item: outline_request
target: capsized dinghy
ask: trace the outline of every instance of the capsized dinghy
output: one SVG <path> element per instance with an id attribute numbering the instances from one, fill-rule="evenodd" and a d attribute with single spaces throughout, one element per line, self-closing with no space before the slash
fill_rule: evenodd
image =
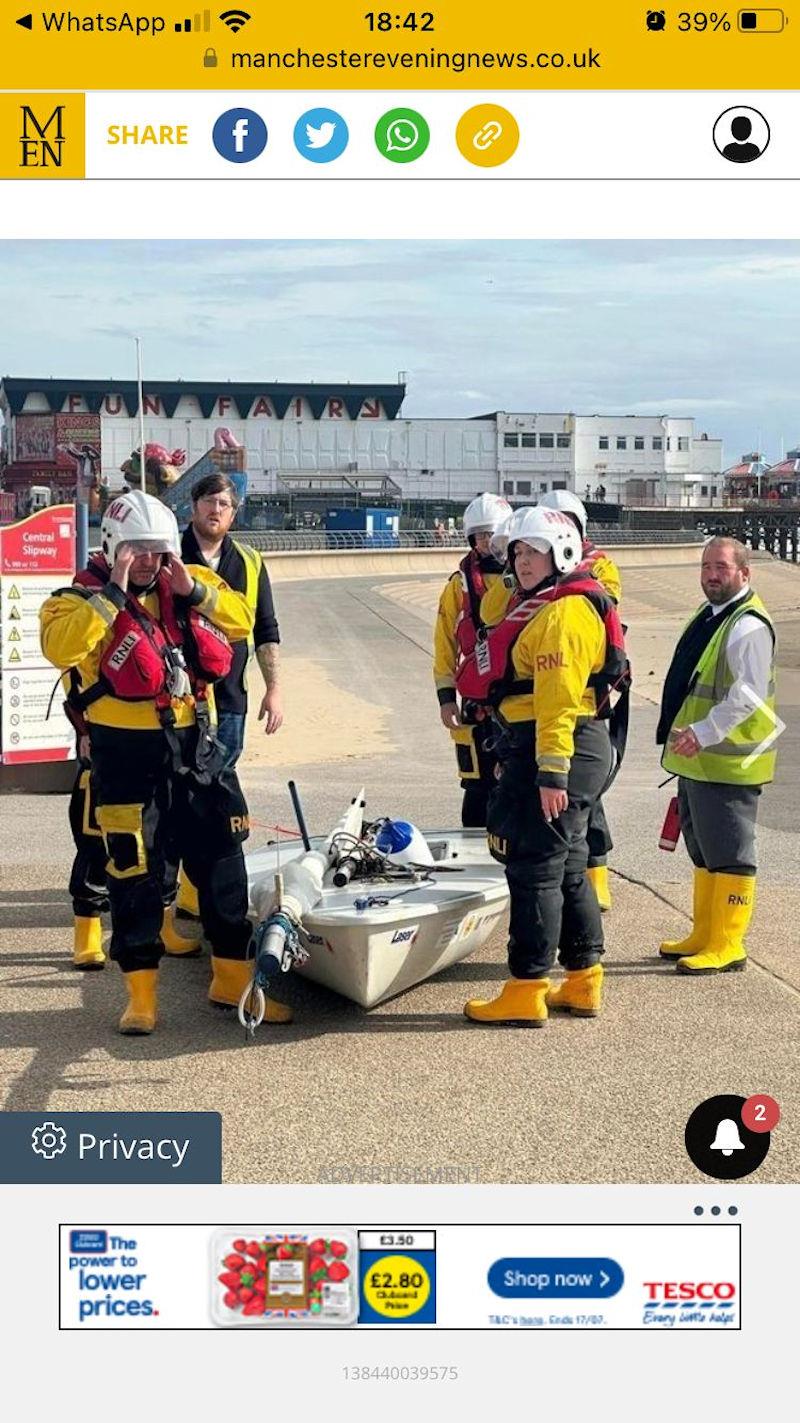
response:
<path id="1" fill-rule="evenodd" d="M 507 908 L 508 892 L 504 871 L 489 855 L 484 831 L 466 829 L 419 832 L 407 824 L 384 817 L 368 824 L 363 821 L 364 797 L 363 789 L 329 837 L 306 838 L 306 846 L 295 843 L 269 846 L 246 856 L 252 915 L 256 922 L 256 983 L 265 989 L 270 976 L 289 966 L 368 1009 L 469 956 L 483 945 Z"/>

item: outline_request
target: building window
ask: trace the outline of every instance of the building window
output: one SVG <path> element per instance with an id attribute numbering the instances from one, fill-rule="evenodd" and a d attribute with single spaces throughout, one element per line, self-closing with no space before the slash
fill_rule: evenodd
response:
<path id="1" fill-rule="evenodd" d="M 514 485 L 513 481 L 503 481 L 503 495 L 514 495 Z"/>
<path id="2" fill-rule="evenodd" d="M 554 435 L 551 433 L 541 433 L 539 436 L 539 449 L 554 449 Z"/>
<path id="3" fill-rule="evenodd" d="M 716 499 L 718 491 L 717 486 L 711 486 L 711 497 Z"/>
<path id="4" fill-rule="evenodd" d="M 566 490 L 566 481 L 554 481 L 552 487 L 554 491 L 561 490 Z"/>
<path id="5" fill-rule="evenodd" d="M 645 447 L 645 441 L 643 436 L 634 436 L 634 449 L 638 451 L 643 451 Z"/>
<path id="6" fill-rule="evenodd" d="M 708 497 L 708 485 L 701 485 L 701 497 Z"/>
<path id="7" fill-rule="evenodd" d="M 654 436 L 652 439 L 652 449 L 655 451 L 663 451 L 663 437 L 659 436 Z"/>
<path id="8" fill-rule="evenodd" d="M 517 495 L 530 496 L 531 492 L 531 481 L 517 481 L 516 488 Z"/>
<path id="9" fill-rule="evenodd" d="M 503 438 L 504 448 L 518 448 L 519 444 L 519 438 L 518 434 L 505 432 Z"/>
<path id="10" fill-rule="evenodd" d="M 540 483 L 539 492 L 543 494 L 548 492 L 548 484 L 545 480 L 545 482 Z"/>
<path id="11" fill-rule="evenodd" d="M 600 451 L 609 451 L 609 437 L 606 435 L 599 437 L 598 446 Z"/>
<path id="12" fill-rule="evenodd" d="M 536 448 L 536 433 L 522 433 L 521 438 L 521 444 L 522 448 Z"/>
<path id="13" fill-rule="evenodd" d="M 571 439 L 570 434 L 558 434 L 556 438 L 556 445 L 558 449 L 570 449 Z"/>
<path id="14" fill-rule="evenodd" d="M 689 448 L 689 436 L 678 436 L 678 452 L 688 452 Z"/>
<path id="15" fill-rule="evenodd" d="M 625 451 L 627 448 L 627 437 L 618 435 L 616 438 L 616 447 L 617 451 Z"/>

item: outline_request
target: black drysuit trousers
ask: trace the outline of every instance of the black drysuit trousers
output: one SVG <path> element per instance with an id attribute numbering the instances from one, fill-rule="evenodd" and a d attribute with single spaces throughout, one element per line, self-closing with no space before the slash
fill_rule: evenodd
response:
<path id="1" fill-rule="evenodd" d="M 91 727 L 92 784 L 97 820 L 105 841 L 112 928 L 110 955 L 125 972 L 156 967 L 164 951 L 160 936 L 165 890 L 171 856 L 177 853 L 198 890 L 201 919 L 215 956 L 241 960 L 246 958 L 252 930 L 247 917 L 248 893 L 242 843 L 249 833 L 247 808 L 235 771 L 222 769 L 203 785 L 194 772 L 179 773 L 173 765 L 173 753 L 163 732 Z M 193 765 L 197 730 L 194 726 L 175 732 L 185 765 Z"/>
<path id="2" fill-rule="evenodd" d="M 491 853 L 505 865 L 510 894 L 509 972 L 516 979 L 540 979 L 546 977 L 557 959 L 566 970 L 579 970 L 596 964 L 603 953 L 603 929 L 596 895 L 585 874 L 588 859 L 587 830 L 591 809 L 602 792 L 612 767 L 612 753 L 607 729 L 602 722 L 591 720 L 577 724 L 568 782 L 569 807 L 549 824 L 542 813 L 529 723 L 526 752 L 501 757 L 502 774 L 489 800 L 487 824 Z"/>

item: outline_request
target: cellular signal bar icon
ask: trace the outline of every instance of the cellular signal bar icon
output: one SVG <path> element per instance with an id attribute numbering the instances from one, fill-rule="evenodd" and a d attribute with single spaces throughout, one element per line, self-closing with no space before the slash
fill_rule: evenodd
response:
<path id="1" fill-rule="evenodd" d="M 211 13 L 208 9 L 199 14 L 195 14 L 193 18 L 188 18 L 181 22 L 176 22 L 174 28 L 176 32 L 181 33 L 203 32 L 208 33 L 211 27 Z"/>

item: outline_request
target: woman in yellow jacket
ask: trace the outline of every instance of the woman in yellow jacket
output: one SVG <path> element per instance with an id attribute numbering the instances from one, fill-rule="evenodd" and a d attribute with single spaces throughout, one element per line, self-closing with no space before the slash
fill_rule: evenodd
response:
<path id="1" fill-rule="evenodd" d="M 616 563 L 588 539 L 588 518 L 585 506 L 577 496 L 566 490 L 554 490 L 543 495 L 536 507 L 553 509 L 567 514 L 580 532 L 582 543 L 581 567 L 599 582 L 618 606 L 622 595 L 620 571 Z M 613 846 L 613 841 L 601 798 L 592 808 L 587 833 L 588 855 L 587 876 L 595 891 L 601 910 L 611 909 L 611 900 L 607 857 Z M 514 586 L 513 576 L 497 580 L 487 592 L 481 606 L 481 619 L 490 626 L 502 619 Z M 505 541 L 501 539 L 493 544 L 499 556 L 505 554 Z"/>
<path id="2" fill-rule="evenodd" d="M 598 900 L 586 877 L 588 816 L 611 771 L 612 757 L 608 733 L 597 717 L 597 694 L 591 682 L 601 678 L 608 659 L 605 614 L 614 606 L 593 579 L 566 579 L 581 563 L 581 541 L 571 521 L 557 511 L 530 509 L 516 513 L 508 551 L 516 582 L 516 596 L 506 619 L 489 636 L 508 640 L 510 649 L 509 689 L 494 713 L 500 776 L 489 803 L 487 825 L 491 853 L 505 865 L 510 892 L 509 979 L 496 1000 L 472 1000 L 465 1005 L 466 1016 L 477 1023 L 544 1026 L 550 1008 L 566 1009 L 580 1016 L 596 1016 L 601 1003 L 603 936 Z M 562 986 L 552 989 L 548 978 L 557 956 L 567 975 Z"/>
<path id="3" fill-rule="evenodd" d="M 232 591 L 212 570 L 182 564 L 176 517 L 155 497 L 134 490 L 111 502 L 101 525 L 102 554 L 73 584 L 49 597 L 40 609 L 41 644 L 46 658 L 70 675 L 72 704 L 85 716 L 89 728 L 93 792 L 97 820 L 105 842 L 112 927 L 110 955 L 122 968 L 129 1001 L 118 1026 L 126 1034 L 150 1034 L 156 1023 L 157 968 L 162 954 L 163 881 L 168 850 L 176 846 L 200 892 L 201 915 L 212 949 L 211 1001 L 236 1005 L 250 978 L 247 876 L 241 846 L 249 831 L 247 807 L 235 772 L 222 768 L 222 749 L 213 734 L 213 666 L 231 658 L 228 642 L 248 637 L 253 618 L 244 595 Z M 286 1021 L 288 1011 L 272 1004 L 272 1020 Z"/>

